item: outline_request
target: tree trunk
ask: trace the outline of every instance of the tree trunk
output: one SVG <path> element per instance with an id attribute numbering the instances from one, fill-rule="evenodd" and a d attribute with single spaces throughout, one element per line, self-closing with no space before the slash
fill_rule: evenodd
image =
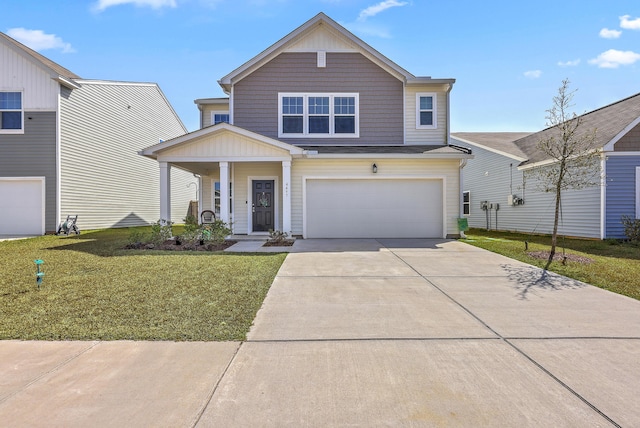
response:
<path id="1" fill-rule="evenodd" d="M 549 257 L 545 266 L 544 269 L 548 270 L 554 258 L 556 250 L 557 242 L 557 234 L 559 221 L 559 217 L 561 198 L 561 181 L 558 181 L 556 188 L 555 203 L 554 223 L 553 230 L 551 240 L 551 247 Z"/>

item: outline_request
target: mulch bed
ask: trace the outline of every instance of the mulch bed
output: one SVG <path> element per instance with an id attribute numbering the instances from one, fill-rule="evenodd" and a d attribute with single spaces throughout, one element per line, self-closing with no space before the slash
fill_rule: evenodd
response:
<path id="1" fill-rule="evenodd" d="M 573 254 L 565 254 L 563 257 L 563 253 L 556 253 L 554 256 L 554 261 L 562 262 L 565 255 L 567 260 L 568 261 L 575 262 L 583 264 L 591 264 L 594 260 L 587 257 L 577 255 Z M 534 258 L 542 260 L 548 260 L 550 253 L 549 251 L 538 251 L 534 252 L 527 252 L 526 254 Z"/>
<path id="2" fill-rule="evenodd" d="M 125 249 L 150 250 L 181 251 L 222 251 L 238 242 L 237 241 L 227 240 L 221 243 L 208 243 L 200 244 L 199 242 L 193 243 L 182 243 L 181 241 L 179 246 L 175 240 L 167 240 L 161 244 L 145 243 L 131 243 L 125 246 Z"/>
<path id="3" fill-rule="evenodd" d="M 293 245 L 295 241 L 296 240 L 291 240 L 287 239 L 289 240 L 279 241 L 266 241 L 263 245 L 263 247 L 288 247 Z"/>

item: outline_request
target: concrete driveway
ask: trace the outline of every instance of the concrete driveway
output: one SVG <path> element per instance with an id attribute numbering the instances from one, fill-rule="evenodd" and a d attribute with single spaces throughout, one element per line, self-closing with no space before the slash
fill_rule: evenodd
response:
<path id="1" fill-rule="evenodd" d="M 0 351 L 0 420 L 19 426 L 222 426 L 226 427 L 287 426 L 577 426 L 640 426 L 640 302 L 601 290 L 456 241 L 454 240 L 299 240 L 278 273 L 245 343 L 87 342 L 1 342 Z"/>

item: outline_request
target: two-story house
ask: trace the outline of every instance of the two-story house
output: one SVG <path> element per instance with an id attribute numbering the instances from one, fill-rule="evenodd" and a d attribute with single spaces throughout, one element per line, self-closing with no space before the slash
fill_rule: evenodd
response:
<path id="1" fill-rule="evenodd" d="M 184 134 L 186 129 L 157 85 L 153 83 L 121 82 L 84 79 L 4 34 L 0 32 L 0 235 L 37 235 L 56 231 L 57 225 L 68 215 L 79 215 L 78 224 L 81 229 L 133 226 L 158 221 L 159 199 L 159 171 L 155 162 L 141 157 L 136 153 L 143 147 Z M 174 221 L 181 221 L 185 216 L 197 182 L 191 173 L 175 171 L 173 189 Z"/>
<path id="2" fill-rule="evenodd" d="M 158 160 L 160 168 L 161 218 L 170 218 L 172 195 L 168 187 L 175 167 L 196 173 L 201 179 L 201 209 L 215 209 L 223 221 L 231 223 L 234 234 L 263 234 L 271 228 L 307 238 L 436 237 L 457 236 L 461 203 L 460 174 L 466 160 L 471 158 L 470 150 L 449 145 L 449 95 L 455 80 L 415 76 L 391 61 L 324 14 L 321 13 L 218 81 L 228 98 L 211 98 L 196 100 L 201 116 L 202 129 L 143 149 L 140 154 Z"/>

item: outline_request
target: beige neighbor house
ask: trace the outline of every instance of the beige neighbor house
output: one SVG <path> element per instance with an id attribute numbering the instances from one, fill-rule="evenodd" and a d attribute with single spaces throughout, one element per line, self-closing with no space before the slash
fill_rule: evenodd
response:
<path id="1" fill-rule="evenodd" d="M 234 234 L 265 234 L 270 228 L 306 238 L 446 237 L 459 235 L 457 220 L 461 215 L 460 170 L 471 156 L 470 150 L 449 145 L 449 95 L 455 80 L 415 76 L 394 63 L 325 15 L 321 13 L 218 81 L 228 98 L 197 99 L 203 129 L 145 148 L 140 154 L 157 160 L 160 166 L 161 218 L 170 218 L 172 197 L 169 187 L 175 168 L 191 171 L 200 177 L 202 208 L 216 210 L 221 219 L 231 224 Z"/>
<path id="2" fill-rule="evenodd" d="M 0 32 L 0 235 L 38 235 L 55 231 L 59 223 L 69 215 L 78 215 L 78 225 L 82 230 L 148 224 L 158 220 L 159 204 L 159 172 L 156 162 L 141 157 L 136 153 L 142 148 L 184 134 L 186 129 L 157 85 L 153 83 L 121 82 L 84 79 Z M 181 221 L 186 215 L 197 181 L 190 172 L 176 171 L 172 184 L 174 221 Z"/>

